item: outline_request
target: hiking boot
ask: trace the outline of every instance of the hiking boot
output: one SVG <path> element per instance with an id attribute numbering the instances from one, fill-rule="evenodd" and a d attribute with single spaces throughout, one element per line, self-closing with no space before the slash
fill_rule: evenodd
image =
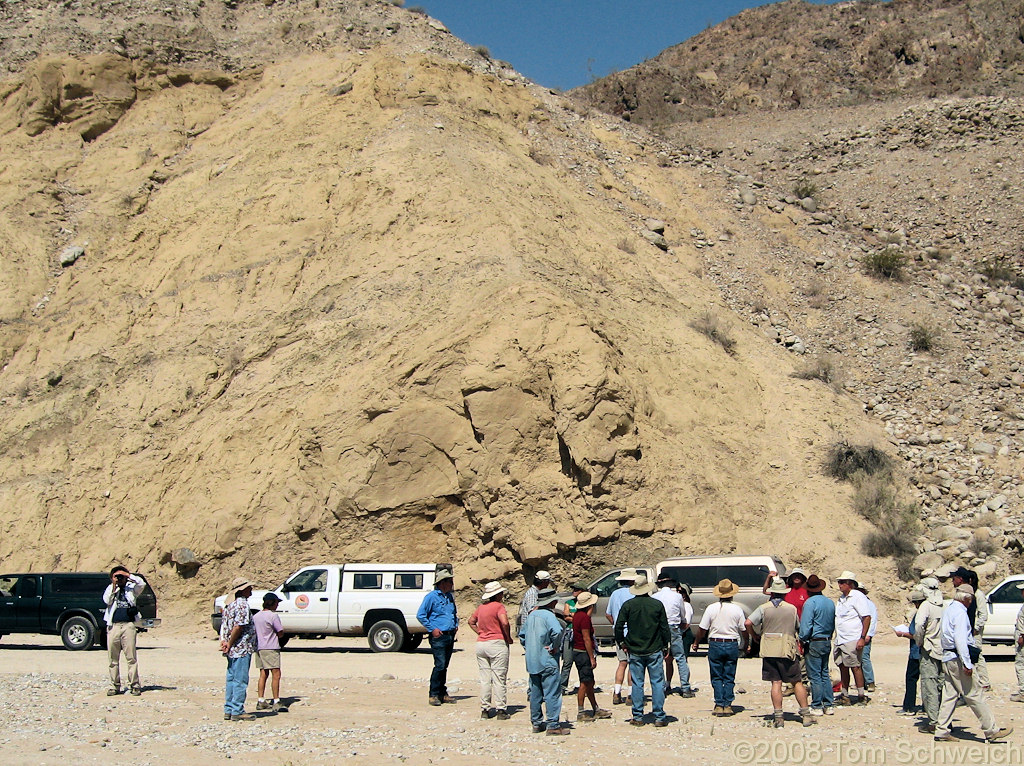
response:
<path id="1" fill-rule="evenodd" d="M 485 709 L 481 710 L 480 718 L 487 720 L 491 719 L 495 715 L 492 711 Z"/>
<path id="2" fill-rule="evenodd" d="M 679 696 L 685 698 L 693 698 L 696 696 L 694 691 L 691 689 L 682 690 L 682 688 L 678 693 Z"/>
<path id="3" fill-rule="evenodd" d="M 721 714 L 723 716 L 730 716 L 734 715 L 736 711 L 730 705 L 724 707 Z"/>
<path id="4" fill-rule="evenodd" d="M 619 705 L 624 703 L 621 693 L 613 693 L 612 697 L 612 701 L 613 705 Z"/>
<path id="5" fill-rule="evenodd" d="M 430 697 L 428 701 L 429 705 L 434 706 L 441 706 L 442 702 L 440 698 L 434 697 Z"/>
<path id="6" fill-rule="evenodd" d="M 791 696 L 795 693 L 794 686 L 791 684 L 784 684 L 782 692 L 783 697 Z"/>
<path id="7" fill-rule="evenodd" d="M 921 733 L 932 734 L 936 733 L 936 725 L 929 723 L 922 723 L 918 728 Z"/>
<path id="8" fill-rule="evenodd" d="M 443 703 L 455 703 L 456 699 L 445 693 L 439 700 Z"/>
<path id="9" fill-rule="evenodd" d="M 668 722 L 667 719 L 659 719 L 654 722 L 654 726 L 657 728 L 663 728 L 668 726 Z"/>
<path id="10" fill-rule="evenodd" d="M 869 692 L 873 692 L 877 689 L 874 683 L 870 683 L 866 685 L 865 690 Z"/>
<path id="11" fill-rule="evenodd" d="M 829 706 L 831 707 L 827 707 L 823 708 L 823 711 L 824 715 L 834 715 L 834 707 Z"/>
<path id="12" fill-rule="evenodd" d="M 986 734 L 986 738 L 987 742 L 992 743 L 1006 739 L 1013 731 L 1013 727 L 1003 727 L 990 734 Z"/>
<path id="13" fill-rule="evenodd" d="M 140 686 L 133 686 L 130 691 L 131 696 L 142 696 L 142 690 Z"/>
<path id="14" fill-rule="evenodd" d="M 582 710 L 578 712 L 577 719 L 578 722 L 593 722 L 595 719 L 594 713 L 589 711 L 584 711 Z"/>
<path id="15" fill-rule="evenodd" d="M 856 705 L 865 705 L 869 703 L 871 698 L 865 695 L 855 697 L 851 698 L 851 704 Z"/>
<path id="16" fill-rule="evenodd" d="M 784 718 L 781 716 L 773 716 L 773 720 L 772 724 L 773 728 L 784 728 Z"/>
<path id="17" fill-rule="evenodd" d="M 572 731 L 567 727 L 560 727 L 556 728 L 549 728 L 545 731 L 547 736 L 560 736 L 569 735 Z"/>
<path id="18" fill-rule="evenodd" d="M 720 716 L 724 715 L 725 707 L 717 705 L 714 707 L 713 714 L 715 716 Z"/>
<path id="19" fill-rule="evenodd" d="M 504 709 L 500 709 L 496 711 L 495 716 L 497 720 L 509 720 L 510 716 L 508 712 Z"/>
<path id="20" fill-rule="evenodd" d="M 1015 693 L 1010 695 L 1009 700 L 1013 702 L 1024 702 L 1024 693 Z"/>
<path id="21" fill-rule="evenodd" d="M 591 712 L 594 719 L 608 719 L 612 718 L 612 714 L 610 711 L 598 708 Z"/>
<path id="22" fill-rule="evenodd" d="M 546 728 L 543 724 L 534 724 L 532 727 L 532 733 L 541 733 L 545 732 Z"/>
<path id="23" fill-rule="evenodd" d="M 272 700 L 258 700 L 255 709 L 257 711 L 269 710 L 272 705 Z"/>
<path id="24" fill-rule="evenodd" d="M 933 740 L 937 742 L 953 742 L 957 739 L 950 733 L 944 733 L 946 734 L 938 735 L 934 736 Z"/>
<path id="25" fill-rule="evenodd" d="M 256 716 L 251 713 L 236 714 L 231 715 L 230 720 L 235 722 L 240 721 L 252 721 L 256 720 Z"/>
<path id="26" fill-rule="evenodd" d="M 836 706 L 848 706 L 852 704 L 851 697 L 844 695 L 839 695 L 835 700 Z"/>
<path id="27" fill-rule="evenodd" d="M 639 727 L 645 725 L 645 723 L 642 719 L 636 718 L 631 718 L 627 720 L 629 721 L 630 725 Z"/>
<path id="28" fill-rule="evenodd" d="M 123 693 L 120 688 L 109 688 L 106 693 L 106 696 L 117 696 Z"/>
<path id="29" fill-rule="evenodd" d="M 808 727 L 817 724 L 817 721 L 813 715 L 809 713 L 801 715 L 802 724 L 804 727 Z"/>
<path id="30" fill-rule="evenodd" d="M 282 703 L 278 702 L 274 702 L 270 709 L 274 713 L 288 712 L 288 706 Z"/>

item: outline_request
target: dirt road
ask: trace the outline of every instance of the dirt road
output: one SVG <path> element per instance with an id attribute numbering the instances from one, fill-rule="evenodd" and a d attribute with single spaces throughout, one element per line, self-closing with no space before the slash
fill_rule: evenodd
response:
<path id="1" fill-rule="evenodd" d="M 793 718 L 780 730 L 766 728 L 765 715 L 770 712 L 766 683 L 760 680 L 760 660 L 742 660 L 739 666 L 740 714 L 728 719 L 713 718 L 706 657 L 691 658 L 694 681 L 700 690 L 695 700 L 670 696 L 665 710 L 677 719 L 666 729 L 628 727 L 628 706 L 615 706 L 613 720 L 579 725 L 570 736 L 558 740 L 531 733 L 526 701 L 522 650 L 514 646 L 510 674 L 511 721 L 480 720 L 472 634 L 460 635 L 449 676 L 457 704 L 432 709 L 426 703 L 431 656 L 425 647 L 413 654 L 374 654 L 362 640 L 295 641 L 285 650 L 283 694 L 291 703 L 291 711 L 239 724 L 222 721 L 224 664 L 212 637 L 153 631 L 140 638 L 139 662 L 145 691 L 142 697 L 106 697 L 105 652 L 65 652 L 56 637 L 6 636 L 0 642 L 4 726 L 0 730 L 0 761 L 4 766 L 79 763 L 210 765 L 228 759 L 255 764 L 319 764 L 346 758 L 358 763 L 543 764 L 675 763 L 682 759 L 702 764 L 1021 763 L 1024 752 L 1024 706 L 1007 701 L 1016 684 L 1010 649 L 988 651 L 993 688 L 990 698 L 1000 724 L 1018 728 L 1006 745 L 987 746 L 970 711 L 958 710 L 959 744 L 940 744 L 914 730 L 915 719 L 895 715 L 902 700 L 906 642 L 882 638 L 873 651 L 879 688 L 865 708 L 843 708 L 806 730 Z M 614 657 L 606 655 L 599 660 L 598 679 L 606 691 L 598 698 L 609 709 Z M 576 700 L 566 698 L 562 718 L 575 721 Z M 246 707 L 255 705 L 255 670 Z M 786 712 L 796 714 L 796 700 L 788 698 Z"/>

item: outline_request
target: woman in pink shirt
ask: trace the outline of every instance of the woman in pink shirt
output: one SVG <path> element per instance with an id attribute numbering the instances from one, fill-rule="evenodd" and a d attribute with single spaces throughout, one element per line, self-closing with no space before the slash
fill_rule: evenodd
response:
<path id="1" fill-rule="evenodd" d="M 502 601 L 506 590 L 497 582 L 488 582 L 485 587 L 482 596 L 482 603 L 469 618 L 468 625 L 478 635 L 476 653 L 480 675 L 482 718 L 487 719 L 496 717 L 500 720 L 510 719 L 506 709 L 506 686 L 509 658 L 509 647 L 512 642 L 507 611 Z"/>

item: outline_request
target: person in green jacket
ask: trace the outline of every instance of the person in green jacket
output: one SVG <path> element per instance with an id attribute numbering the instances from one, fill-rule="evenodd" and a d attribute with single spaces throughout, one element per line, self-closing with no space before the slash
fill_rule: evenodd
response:
<path id="1" fill-rule="evenodd" d="M 668 722 L 664 709 L 665 691 L 664 659 L 668 656 L 671 634 L 665 609 L 661 602 L 651 597 L 656 587 L 640 572 L 629 590 L 633 597 L 622 605 L 615 623 L 615 641 L 627 653 L 632 683 L 631 695 L 632 711 L 631 725 L 644 726 L 644 682 L 645 672 L 650 676 L 652 705 L 656 728 L 667 726 Z"/>

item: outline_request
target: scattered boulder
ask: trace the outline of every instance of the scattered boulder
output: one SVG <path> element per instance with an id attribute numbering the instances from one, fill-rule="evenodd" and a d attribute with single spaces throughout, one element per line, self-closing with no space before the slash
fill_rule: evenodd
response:
<path id="1" fill-rule="evenodd" d="M 65 248 L 60 255 L 60 265 L 65 268 L 72 265 L 85 254 L 85 250 L 82 246 L 72 245 Z"/>

